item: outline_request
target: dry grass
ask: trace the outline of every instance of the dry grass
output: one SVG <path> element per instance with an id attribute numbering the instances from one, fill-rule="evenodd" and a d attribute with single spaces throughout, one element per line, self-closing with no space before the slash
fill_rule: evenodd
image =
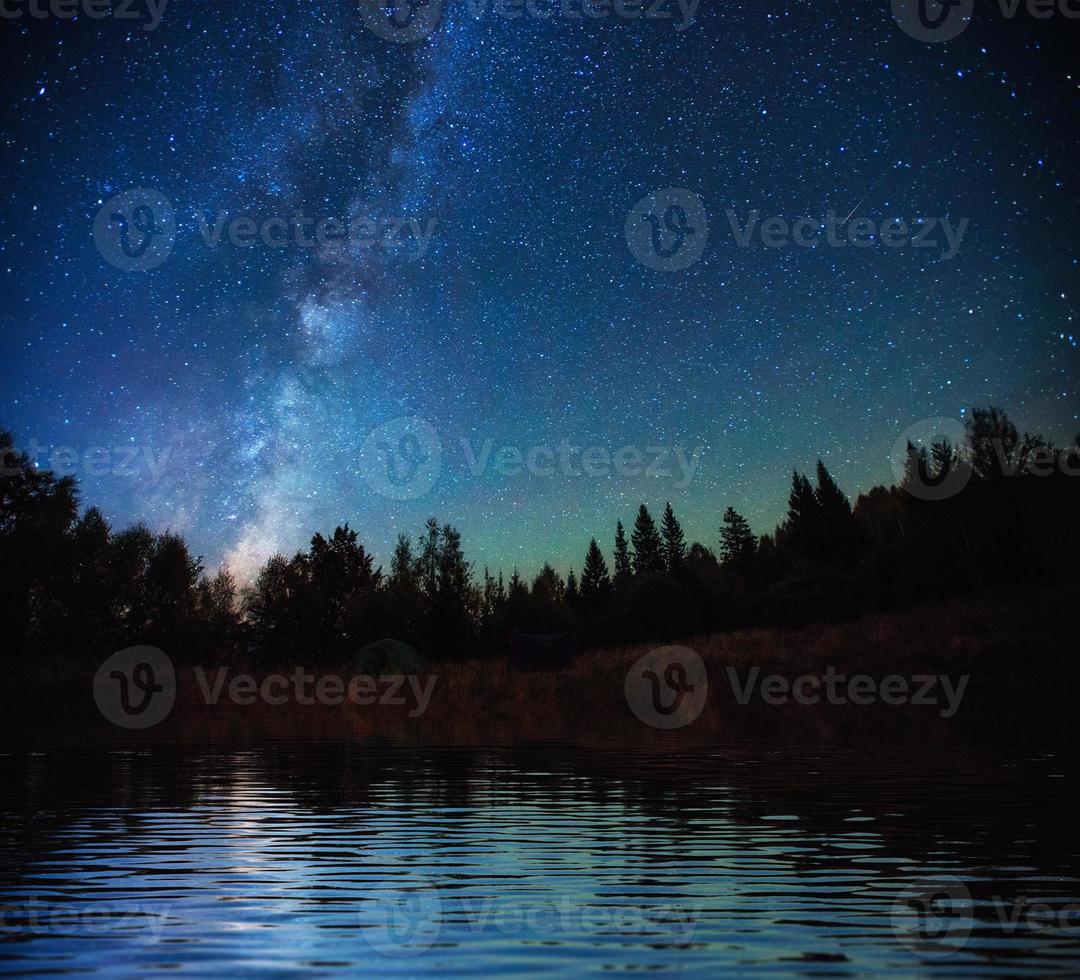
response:
<path id="1" fill-rule="evenodd" d="M 445 743 L 510 741 L 561 738 L 586 743 L 644 739 L 709 740 L 746 737 L 804 741 L 968 737 L 975 728 L 1009 737 L 1038 728 L 1056 739 L 1073 720 L 1077 680 L 1076 632 L 1072 622 L 1078 591 L 1076 583 L 928 605 L 839 625 L 747 631 L 687 638 L 679 643 L 696 651 L 707 665 L 710 687 L 708 703 L 700 718 L 677 732 L 657 732 L 640 723 L 628 709 L 623 692 L 627 669 L 656 643 L 583 652 L 572 666 L 555 671 L 515 672 L 504 662 L 476 661 L 432 666 L 437 682 L 427 712 L 414 718 L 401 706 L 331 706 L 205 704 L 190 667 L 179 671 L 177 704 L 171 716 L 148 737 L 240 741 L 267 738 L 342 738 L 405 737 Z M 735 667 L 742 677 L 753 666 L 788 677 L 823 673 L 828 665 L 847 675 L 865 672 L 879 681 L 888 674 L 971 674 L 962 706 L 953 719 L 942 719 L 936 708 L 873 706 L 735 704 L 725 669 Z M 44 664 L 8 677 L 0 699 L 9 730 L 28 726 L 36 732 L 108 731 L 89 697 L 93 668 L 66 662 Z M 149 733 L 112 732 L 127 738 L 147 738 Z M 259 678 L 274 671 L 251 671 Z"/>

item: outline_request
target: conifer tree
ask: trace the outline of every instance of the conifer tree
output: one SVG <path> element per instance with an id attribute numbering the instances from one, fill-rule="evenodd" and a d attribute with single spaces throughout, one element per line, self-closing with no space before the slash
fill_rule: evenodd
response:
<path id="1" fill-rule="evenodd" d="M 818 504 L 821 527 L 820 551 L 819 558 L 840 567 L 848 567 L 856 560 L 858 549 L 858 533 L 850 503 L 828 472 L 820 459 L 817 463 L 817 486 L 814 496 Z"/>
<path id="2" fill-rule="evenodd" d="M 632 564 L 624 529 L 621 521 L 617 521 L 615 540 L 614 557 L 615 576 L 614 583 L 616 587 L 622 587 L 632 578 Z"/>
<path id="3" fill-rule="evenodd" d="M 680 525 L 673 512 L 670 502 L 667 502 L 663 516 L 661 527 L 663 556 L 665 564 L 669 573 L 674 575 L 680 571 L 684 564 L 686 555 L 686 545 L 684 535 Z"/>
<path id="4" fill-rule="evenodd" d="M 564 595 L 565 602 L 572 608 L 576 607 L 580 598 L 579 585 L 572 567 L 569 571 L 566 583 Z"/>
<path id="5" fill-rule="evenodd" d="M 933 476 L 935 481 L 939 482 L 943 479 L 954 469 L 958 462 L 956 451 L 947 437 L 931 443 L 931 458 L 933 466 Z"/>
<path id="6" fill-rule="evenodd" d="M 631 536 L 631 543 L 634 551 L 633 558 L 633 566 L 635 574 L 640 575 L 663 571 L 665 566 L 664 560 L 663 543 L 654 521 L 646 506 L 641 504 Z"/>
<path id="7" fill-rule="evenodd" d="M 611 583 L 606 562 L 595 538 L 592 537 L 586 557 L 581 580 L 581 595 L 582 601 L 588 611 L 595 611 L 603 607 L 610 597 Z"/>
<path id="8" fill-rule="evenodd" d="M 388 583 L 391 587 L 407 590 L 412 589 L 416 583 L 415 572 L 415 559 L 413 555 L 410 538 L 404 534 L 399 534 L 391 559 Z"/>
<path id="9" fill-rule="evenodd" d="M 925 448 L 917 449 L 909 439 L 906 445 L 904 469 L 900 484 L 901 489 L 915 496 L 919 496 L 919 489 L 930 484 L 930 469 L 929 458 Z"/>
<path id="10" fill-rule="evenodd" d="M 783 536 L 785 544 L 797 553 L 807 558 L 816 559 L 821 555 L 822 527 L 821 507 L 810 482 L 806 476 L 794 471 L 787 516 L 783 529 Z"/>
<path id="11" fill-rule="evenodd" d="M 724 565 L 734 567 L 745 567 L 755 553 L 757 542 L 746 519 L 729 506 L 723 516 L 723 525 L 720 530 L 721 552 L 721 560 Z"/>
<path id="12" fill-rule="evenodd" d="M 425 528 L 426 532 L 420 539 L 420 554 L 416 560 L 416 576 L 426 595 L 429 599 L 433 599 L 437 593 L 439 572 L 440 555 L 439 526 L 437 520 L 433 517 L 428 520 Z"/>

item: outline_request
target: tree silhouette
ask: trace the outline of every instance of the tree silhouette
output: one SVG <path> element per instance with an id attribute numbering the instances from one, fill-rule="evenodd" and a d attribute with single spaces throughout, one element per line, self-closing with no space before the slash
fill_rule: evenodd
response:
<path id="1" fill-rule="evenodd" d="M 622 521 L 616 524 L 613 583 L 597 540 L 592 537 L 581 573 L 563 581 L 548 563 L 528 587 L 516 570 L 506 587 L 485 568 L 482 583 L 474 583 L 458 530 L 430 518 L 417 541 L 400 534 L 385 577 L 348 523 L 312 536 L 307 551 L 270 558 L 240 595 L 228 569 L 207 573 L 179 535 L 138 525 L 115 531 L 93 506 L 80 515 L 75 481 L 37 469 L 6 433 L 0 436 L 0 610 L 5 616 L 5 656 L 32 659 L 59 653 L 97 661 L 114 650 L 141 643 L 159 646 L 175 658 L 248 658 L 270 664 L 344 662 L 375 640 L 396 637 L 437 659 L 505 653 L 513 633 L 573 633 L 586 643 L 673 639 L 701 630 L 830 620 L 983 588 L 1080 576 L 1080 448 L 1053 449 L 1039 435 L 1021 435 L 1004 411 L 975 408 L 962 446 L 940 440 L 920 449 L 909 443 L 900 487 L 872 487 L 852 506 L 822 462 L 816 464 L 816 486 L 794 471 L 785 519 L 775 532 L 756 539 L 746 519 L 728 506 L 720 530 L 720 556 L 687 541 L 669 503 L 659 529 L 642 503 L 628 544 Z M 934 495 L 914 492 L 936 483 L 944 492 Z M 942 480 L 961 467 L 971 479 Z"/>
<path id="2" fill-rule="evenodd" d="M 77 492 L 73 477 L 56 478 L 51 472 L 38 470 L 26 454 L 16 450 L 10 432 L 0 431 L 0 586 L 0 613 L 3 617 L 5 633 L 11 637 L 10 654 L 23 652 L 23 641 L 34 627 L 36 593 L 50 594 L 47 583 L 54 580 L 66 557 L 69 537 L 77 517 Z"/>
<path id="3" fill-rule="evenodd" d="M 617 521 L 616 528 L 614 552 L 614 562 L 615 572 L 614 583 L 617 588 L 623 588 L 632 577 L 633 569 L 625 532 L 621 521 Z"/>
<path id="4" fill-rule="evenodd" d="M 569 607 L 574 608 L 577 606 L 580 600 L 580 593 L 578 583 L 573 568 L 570 568 L 567 579 L 564 596 L 565 601 Z"/>
<path id="5" fill-rule="evenodd" d="M 787 517 L 783 526 L 778 532 L 778 538 L 782 540 L 785 548 L 806 558 L 815 559 L 820 556 L 822 549 L 822 518 L 821 509 L 813 488 L 806 476 L 794 470 L 789 498 Z"/>
<path id="6" fill-rule="evenodd" d="M 729 506 L 723 516 L 723 524 L 720 530 L 721 552 L 721 560 L 724 565 L 740 568 L 745 568 L 754 556 L 757 544 L 749 524 L 744 517 Z"/>
<path id="7" fill-rule="evenodd" d="M 606 606 L 610 598 L 612 586 L 607 565 L 596 539 L 592 537 L 586 556 L 581 579 L 581 597 L 583 605 L 588 612 L 596 613 Z"/>
<path id="8" fill-rule="evenodd" d="M 859 548 L 858 531 L 854 521 L 850 503 L 831 476 L 821 460 L 817 461 L 817 487 L 815 491 L 815 498 L 818 504 L 821 530 L 820 552 L 818 556 L 829 563 L 844 568 L 850 567 L 857 558 Z"/>
<path id="9" fill-rule="evenodd" d="M 684 564 L 686 556 L 686 545 L 684 535 L 681 527 L 673 512 L 669 501 L 666 505 L 661 524 L 662 548 L 664 563 L 669 574 L 675 575 L 680 572 Z"/>
<path id="10" fill-rule="evenodd" d="M 633 567 L 635 575 L 643 575 L 663 571 L 665 567 L 662 541 L 655 524 L 645 504 L 641 503 L 631 536 L 631 542 L 633 549 Z"/>
<path id="11" fill-rule="evenodd" d="M 440 533 L 441 542 L 437 549 L 437 591 L 432 608 L 428 643 L 433 649 L 437 643 L 449 658 L 459 657 L 465 652 L 471 637 L 473 593 L 470 582 L 470 567 L 463 556 L 460 533 L 449 524 L 444 524 Z M 432 537 L 429 524 L 428 538 Z"/>

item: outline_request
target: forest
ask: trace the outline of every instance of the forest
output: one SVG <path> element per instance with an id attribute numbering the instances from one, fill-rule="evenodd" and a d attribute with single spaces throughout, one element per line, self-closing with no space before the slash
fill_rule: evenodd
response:
<path id="1" fill-rule="evenodd" d="M 81 510 L 77 480 L 36 468 L 8 432 L 0 433 L 0 591 L 8 660 L 54 656 L 91 661 L 131 644 L 157 645 L 181 664 L 232 661 L 254 664 L 345 662 L 371 642 L 391 637 L 436 662 L 504 657 L 516 637 L 563 635 L 578 649 L 614 644 L 669 640 L 736 629 L 843 621 L 928 600 L 1075 577 L 1080 569 L 1080 443 L 1059 449 L 1039 435 L 1021 434 L 1004 411 L 988 407 L 968 413 L 964 444 L 910 445 L 900 485 L 872 487 L 852 503 L 819 460 L 812 475 L 793 472 L 785 519 L 770 533 L 756 535 L 734 505 L 718 505 L 715 541 L 689 543 L 670 503 L 655 518 L 644 502 L 631 520 L 587 541 L 565 579 L 548 563 L 529 581 L 516 572 L 472 567 L 455 526 L 431 518 L 415 539 L 401 534 L 387 569 L 380 567 L 349 522 L 313 537 L 306 552 L 271 557 L 248 587 L 239 587 L 226 567 L 208 575 L 181 536 L 140 525 L 114 530 L 95 506 Z"/>

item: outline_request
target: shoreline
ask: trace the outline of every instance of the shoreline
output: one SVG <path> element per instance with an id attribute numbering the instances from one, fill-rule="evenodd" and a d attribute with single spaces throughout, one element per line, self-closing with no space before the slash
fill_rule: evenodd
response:
<path id="1" fill-rule="evenodd" d="M 60 658 L 40 661 L 17 673 L 8 671 L 0 688 L 1 726 L 9 743 L 64 742 L 71 738 L 101 739 L 132 747 L 171 741 L 208 741 L 239 744 L 262 739 L 387 739 L 451 745 L 547 740 L 687 744 L 753 739 L 764 743 L 992 739 L 1054 741 L 1074 731 L 1073 711 L 1080 670 L 1070 609 L 1076 607 L 1080 584 L 1072 582 L 922 605 L 842 623 L 795 629 L 758 629 L 694 637 L 675 643 L 640 644 L 582 651 L 567 667 L 518 671 L 503 659 L 416 664 L 407 671 L 368 675 L 347 664 L 292 665 L 176 664 L 176 698 L 166 717 L 152 727 L 127 731 L 106 722 L 92 697 L 97 666 Z M 650 650 L 686 647 L 700 658 L 707 675 L 707 691 L 682 726 L 664 730 L 640 719 L 628 701 L 627 674 Z"/>

